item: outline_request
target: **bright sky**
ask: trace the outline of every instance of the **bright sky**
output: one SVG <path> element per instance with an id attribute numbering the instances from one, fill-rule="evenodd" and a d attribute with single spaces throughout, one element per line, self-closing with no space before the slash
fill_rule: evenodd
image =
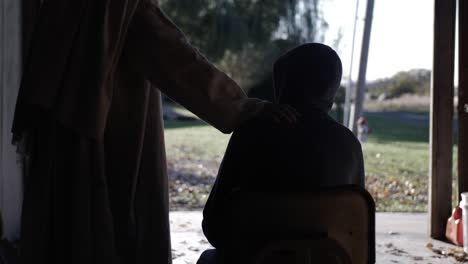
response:
<path id="1" fill-rule="evenodd" d="M 374 17 L 371 38 L 367 76 L 368 80 L 372 80 L 390 76 L 400 71 L 418 68 L 430 69 L 432 64 L 433 30 L 433 9 L 434 4 L 432 0 L 375 0 Z M 337 51 L 338 51 L 342 59 L 344 68 L 344 78 L 349 75 L 352 41 L 356 3 L 357 0 L 324 0 L 324 15 L 326 20 L 330 25 L 325 42 L 332 46 L 341 29 L 343 36 Z M 359 9 L 353 71 L 354 80 L 356 80 L 359 66 L 360 53 L 366 5 L 366 0 L 360 0 Z"/>

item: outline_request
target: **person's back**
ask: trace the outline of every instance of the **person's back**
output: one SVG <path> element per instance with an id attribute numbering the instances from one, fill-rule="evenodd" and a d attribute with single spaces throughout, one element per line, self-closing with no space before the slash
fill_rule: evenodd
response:
<path id="1" fill-rule="evenodd" d="M 325 113 L 316 110 L 312 110 L 304 113 L 301 122 L 293 127 L 284 127 L 265 122 L 251 122 L 237 131 L 233 138 L 232 145 L 245 146 L 246 151 L 236 158 L 230 158 L 234 163 L 232 168 L 225 168 L 228 164 L 224 165 L 219 175 L 222 177 L 226 175 L 241 180 L 239 187 L 244 190 L 268 191 L 272 190 L 285 191 L 305 191 L 348 184 L 353 184 L 363 186 L 363 165 L 360 144 L 352 132 L 338 123 Z M 232 175 L 236 170 L 238 175 Z"/>
<path id="2" fill-rule="evenodd" d="M 203 230 L 210 242 L 217 248 L 223 248 L 223 231 L 225 227 L 221 218 L 224 210 L 229 210 L 224 203 L 229 195 L 234 191 L 277 192 L 297 192 L 317 190 L 321 188 L 352 184 L 364 187 L 364 170 L 361 145 L 352 132 L 332 119 L 328 114 L 341 78 L 341 63 L 335 52 L 328 47 L 320 44 L 306 44 L 284 55 L 275 65 L 275 92 L 279 103 L 289 104 L 298 110 L 302 116 L 301 122 L 293 126 L 279 125 L 268 121 L 252 120 L 234 132 L 219 171 L 217 179 L 204 210 Z"/>

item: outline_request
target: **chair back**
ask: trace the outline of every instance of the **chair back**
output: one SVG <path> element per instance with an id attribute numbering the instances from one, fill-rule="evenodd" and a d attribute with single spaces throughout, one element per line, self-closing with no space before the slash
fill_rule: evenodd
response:
<path id="1" fill-rule="evenodd" d="M 229 226 L 232 252 L 237 252 L 236 255 L 242 258 L 252 259 L 252 263 L 258 264 L 283 263 L 343 263 L 362 264 L 375 263 L 375 205 L 369 193 L 363 189 L 355 186 L 345 186 L 341 187 L 305 193 L 271 193 L 237 192 L 230 195 L 230 208 L 226 213 L 226 222 Z M 281 258 L 297 259 L 297 262 L 281 262 Z M 330 260 L 332 262 L 322 261 L 316 261 L 321 258 Z M 280 262 L 271 262 L 275 260 Z"/>

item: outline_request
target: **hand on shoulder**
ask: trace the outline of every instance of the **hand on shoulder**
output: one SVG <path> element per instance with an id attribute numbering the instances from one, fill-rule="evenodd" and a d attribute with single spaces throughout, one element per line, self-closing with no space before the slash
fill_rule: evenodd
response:
<path id="1" fill-rule="evenodd" d="M 272 122 L 278 124 L 290 125 L 294 125 L 298 123 L 301 116 L 299 112 L 291 106 L 283 104 L 278 104 L 270 102 L 265 102 L 264 104 L 257 113 L 254 117 L 255 119 L 267 121 Z"/>

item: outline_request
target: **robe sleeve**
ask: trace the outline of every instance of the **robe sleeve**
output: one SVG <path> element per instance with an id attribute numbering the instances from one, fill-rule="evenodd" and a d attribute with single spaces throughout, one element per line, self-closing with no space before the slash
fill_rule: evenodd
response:
<path id="1" fill-rule="evenodd" d="M 248 97 L 236 83 L 224 73 L 219 70 L 213 65 L 195 48 L 191 46 L 186 37 L 165 15 L 156 3 L 144 0 L 140 4 L 131 23 L 128 33 L 124 52 L 128 57 L 133 67 L 155 86 L 168 96 L 188 109 L 224 133 L 230 133 L 244 121 L 250 118 L 264 105 L 265 101 Z"/>

